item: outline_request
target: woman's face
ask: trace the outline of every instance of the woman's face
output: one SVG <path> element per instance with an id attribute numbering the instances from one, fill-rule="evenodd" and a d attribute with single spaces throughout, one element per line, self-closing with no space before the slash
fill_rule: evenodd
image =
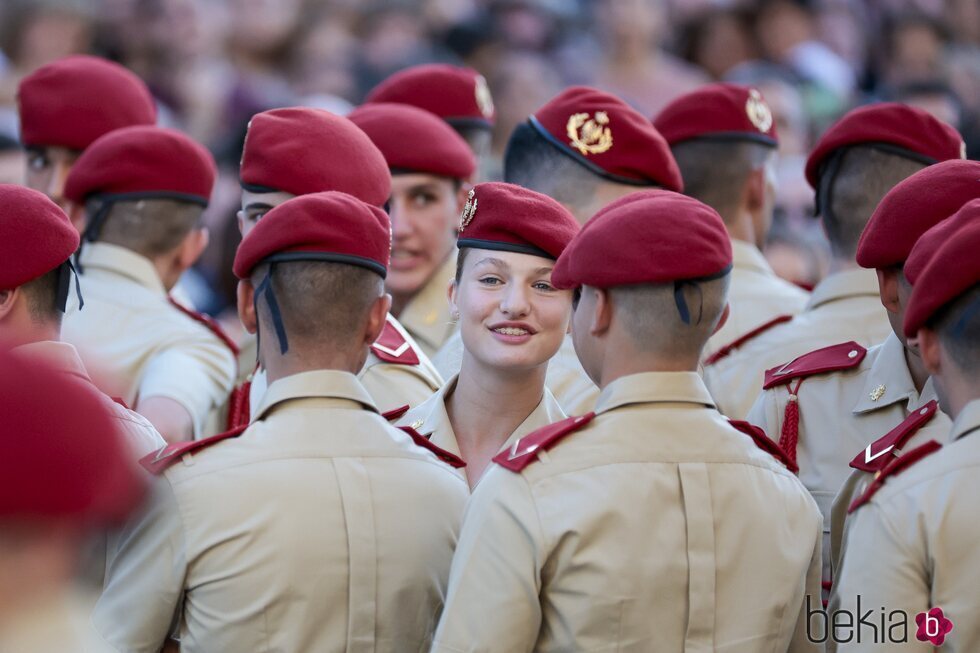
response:
<path id="1" fill-rule="evenodd" d="M 454 312 L 458 312 L 461 335 L 467 355 L 490 367 L 509 369 L 530 369 L 544 364 L 558 352 L 568 328 L 571 310 L 571 291 L 555 289 L 550 280 L 555 261 L 550 259 L 526 254 L 479 249 L 467 249 L 459 283 L 453 282 L 450 288 L 450 304 Z"/>

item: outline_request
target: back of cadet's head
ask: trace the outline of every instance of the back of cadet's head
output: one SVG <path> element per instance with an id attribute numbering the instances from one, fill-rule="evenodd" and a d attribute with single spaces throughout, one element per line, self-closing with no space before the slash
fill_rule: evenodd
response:
<path id="1" fill-rule="evenodd" d="M 976 381 L 980 381 L 980 284 L 977 284 L 962 294 L 955 300 L 941 310 L 931 322 L 931 326 L 937 333 L 951 360 L 965 373 Z"/>
<path id="2" fill-rule="evenodd" d="M 107 211 L 98 237 L 99 241 L 124 247 L 151 259 L 165 254 L 175 249 L 192 230 L 202 225 L 203 206 L 178 200 L 164 199 L 143 199 L 132 201 L 115 201 Z M 103 204 L 99 199 L 86 203 L 86 213 L 90 218 L 101 210 Z"/>
<path id="3" fill-rule="evenodd" d="M 547 195 L 568 206 L 575 208 L 588 206 L 602 177 L 593 173 L 540 137 L 526 122 L 515 127 L 507 144 L 504 160 L 504 181 Z"/>
<path id="4" fill-rule="evenodd" d="M 728 222 L 735 218 L 743 195 L 746 183 L 753 172 L 765 167 L 775 156 L 775 148 L 747 141 L 698 139 L 686 141 L 675 146 L 672 150 L 684 180 L 686 194 L 712 207 Z"/>

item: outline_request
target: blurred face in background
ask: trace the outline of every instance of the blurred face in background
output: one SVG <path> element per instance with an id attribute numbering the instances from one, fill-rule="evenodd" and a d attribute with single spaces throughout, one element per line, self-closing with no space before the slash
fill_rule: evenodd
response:
<path id="1" fill-rule="evenodd" d="M 44 193 L 53 201 L 63 208 L 66 208 L 66 201 L 63 195 L 65 182 L 71 169 L 81 152 L 68 148 L 56 146 L 27 148 L 25 158 L 26 167 L 24 182 L 27 187 Z"/>
<path id="2" fill-rule="evenodd" d="M 242 189 L 241 209 L 237 214 L 239 229 L 243 239 L 248 233 L 266 213 L 277 206 L 296 196 L 286 192 L 257 193 Z"/>

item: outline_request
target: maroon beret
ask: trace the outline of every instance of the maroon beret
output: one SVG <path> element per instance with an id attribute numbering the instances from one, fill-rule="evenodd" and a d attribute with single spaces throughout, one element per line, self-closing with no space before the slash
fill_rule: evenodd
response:
<path id="1" fill-rule="evenodd" d="M 269 211 L 255 226 L 243 240 L 236 253 L 233 270 L 239 279 L 248 278 L 256 266 L 264 262 L 275 262 L 295 260 L 316 260 L 345 263 L 367 268 L 385 277 L 388 265 L 391 245 L 391 229 L 388 215 L 381 209 L 342 192 L 330 191 L 300 196 L 289 200 Z"/>
<path id="2" fill-rule="evenodd" d="M 153 125 L 156 121 L 156 108 L 150 92 L 138 76 L 118 64 L 92 56 L 78 55 L 67 57 L 42 67 L 22 80 L 18 89 L 18 100 L 22 142 L 28 146 L 59 146 L 82 151 L 102 135 L 119 128 L 140 125 Z"/>
<path id="3" fill-rule="evenodd" d="M 364 132 L 346 118 L 316 109 L 293 107 L 272 110 L 256 114 L 249 123 L 241 161 L 240 178 L 242 187 L 253 192 L 280 191 L 300 195 L 333 190 L 348 193 L 369 204 L 383 207 L 390 195 L 391 177 L 385 158 Z"/>
<path id="4" fill-rule="evenodd" d="M 456 179 L 468 179 L 476 169 L 476 160 L 466 141 L 445 122 L 430 112 L 405 104 L 379 103 L 361 105 L 347 116 L 353 123 L 363 130 L 383 154 L 390 169 L 395 173 L 424 173 Z"/>
<path id="5" fill-rule="evenodd" d="M 433 113 L 455 127 L 472 126 L 493 127 L 495 120 L 495 111 L 489 88 L 484 77 L 474 69 L 443 64 L 424 64 L 410 67 L 395 73 L 376 86 L 367 96 L 365 103 L 398 103 L 411 105 Z"/>
<path id="6" fill-rule="evenodd" d="M 481 183 L 471 190 L 461 217 L 458 247 L 466 247 L 517 252 L 554 259 L 558 257 L 579 230 L 579 225 L 570 212 L 552 198 L 516 185 L 500 182 Z"/>
<path id="7" fill-rule="evenodd" d="M 0 188 L 0 262 L 0 290 L 13 289 L 54 269 L 69 259 L 79 245 L 79 235 L 62 209 L 42 193 L 21 186 L 2 184 Z"/>
<path id="8" fill-rule="evenodd" d="M 980 198 L 980 163 L 967 160 L 948 160 L 923 169 L 902 181 L 886 194 L 874 212 L 863 232 L 858 247 L 856 260 L 861 267 L 881 269 L 904 263 L 919 237 L 934 225 L 951 216 L 970 200 Z"/>
<path id="9" fill-rule="evenodd" d="M 652 124 L 634 109 L 615 96 L 589 87 L 577 86 L 565 90 L 529 117 L 529 125 L 544 139 L 594 173 L 616 182 L 641 186 L 654 185 L 679 192 L 684 188 L 680 172 L 666 141 Z"/>
<path id="10" fill-rule="evenodd" d="M 727 273 L 732 266 L 732 248 L 726 227 L 716 211 L 695 199 L 674 192 L 659 190 L 647 190 L 630 194 L 602 208 L 581 229 L 559 258 L 552 275 L 552 281 L 558 288 L 570 288 L 586 285 L 603 288 L 635 284 L 718 278 Z"/>
<path id="11" fill-rule="evenodd" d="M 948 222 L 952 221 L 960 228 L 954 228 L 941 239 L 915 280 L 912 294 L 907 305 L 904 320 L 904 331 L 907 337 L 914 337 L 923 326 L 944 307 L 964 293 L 980 283 L 980 236 L 980 200 L 973 200 L 965 205 Z M 933 234 L 930 229 L 913 249 L 913 257 L 921 247 L 929 247 L 938 240 L 926 237 Z M 946 223 L 941 223 L 933 228 L 942 231 L 950 229 Z"/>
<path id="12" fill-rule="evenodd" d="M 976 217 L 976 213 L 958 210 L 949 217 L 937 223 L 924 232 L 916 242 L 906 260 L 903 270 L 906 279 L 914 286 L 924 269 L 938 250 L 947 241 L 953 239 L 960 229 L 970 224 Z M 960 209 L 964 208 L 970 202 L 964 202 Z"/>
<path id="13" fill-rule="evenodd" d="M 207 205 L 215 182 L 216 166 L 213 157 L 203 146 L 178 131 L 158 127 L 140 126 L 116 130 L 98 139 L 76 161 L 65 183 L 64 196 L 73 202 L 81 203 L 91 196 L 167 197 Z"/>
<path id="14" fill-rule="evenodd" d="M 772 111 L 759 91 L 754 88 L 728 83 L 715 83 L 706 85 L 671 102 L 653 119 L 653 124 L 671 146 L 690 139 L 707 139 L 757 142 L 775 147 L 779 143 Z"/>
<path id="15" fill-rule="evenodd" d="M 965 146 L 962 138 L 957 130 L 920 109 L 899 103 L 877 103 L 853 109 L 828 129 L 819 140 L 807 160 L 805 170 L 807 180 L 815 190 L 818 186 L 822 163 L 838 149 L 858 145 L 875 145 L 900 155 L 929 165 L 945 160 L 965 158 Z"/>
<path id="16" fill-rule="evenodd" d="M 90 384 L 84 383 L 72 375 L 49 367 L 46 363 L 13 350 L 0 354 L 0 411 L 3 415 L 0 432 L 3 454 L 0 458 L 0 522 L 60 523 L 78 527 L 108 526 L 121 523 L 142 498 L 145 486 L 104 397 Z"/>

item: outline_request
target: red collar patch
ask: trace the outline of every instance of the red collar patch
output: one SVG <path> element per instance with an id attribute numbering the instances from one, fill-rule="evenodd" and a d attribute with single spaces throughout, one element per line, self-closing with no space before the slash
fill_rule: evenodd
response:
<path id="1" fill-rule="evenodd" d="M 816 350 L 799 357 L 790 362 L 766 371 L 765 375 L 764 390 L 786 384 L 793 379 L 804 378 L 823 373 L 854 368 L 862 362 L 867 352 L 865 348 L 853 341 L 843 343 Z"/>
<path id="2" fill-rule="evenodd" d="M 381 414 L 383 418 L 390 422 L 392 422 L 398 419 L 406 413 L 411 408 L 407 404 L 400 407 L 384 412 Z"/>
<path id="3" fill-rule="evenodd" d="M 423 436 L 410 426 L 397 427 L 411 437 L 415 444 L 432 452 L 441 460 L 446 463 L 455 468 L 461 468 L 466 466 L 466 462 L 458 456 L 441 448 L 434 444 L 427 438 Z"/>
<path id="4" fill-rule="evenodd" d="M 407 365 L 420 365 L 420 359 L 418 355 L 413 349 L 410 344 L 392 323 L 390 316 L 386 320 L 384 328 L 380 336 L 371 347 L 371 351 L 381 360 L 388 363 Z"/>
<path id="5" fill-rule="evenodd" d="M 863 494 L 853 501 L 848 510 L 848 514 L 852 513 L 863 505 L 869 502 L 883 485 L 888 477 L 895 476 L 913 465 L 920 460 L 934 453 L 942 448 L 941 444 L 933 439 L 924 444 L 911 450 L 896 458 L 892 458 L 881 470 L 875 473 L 875 477 Z"/>
<path id="6" fill-rule="evenodd" d="M 494 457 L 493 461 L 510 471 L 519 472 L 536 460 L 538 451 L 548 450 L 569 434 L 588 424 L 595 416 L 595 412 L 590 412 L 585 415 L 577 417 L 570 417 L 541 428 L 517 440 L 512 447 Z"/>
<path id="7" fill-rule="evenodd" d="M 248 426 L 244 425 L 226 432 L 198 440 L 170 444 L 158 450 L 143 457 L 139 462 L 142 466 L 154 475 L 159 475 L 179 460 L 183 455 L 204 449 L 220 441 L 239 436 Z"/>
<path id="8" fill-rule="evenodd" d="M 893 458 L 902 456 L 901 449 L 908 440 L 933 418 L 938 409 L 938 402 L 932 400 L 919 409 L 910 414 L 905 420 L 882 437 L 869 445 L 850 462 L 850 467 L 869 473 L 874 473 L 883 470 Z M 886 456 L 889 452 L 893 456 Z"/>
<path id="9" fill-rule="evenodd" d="M 750 437 L 759 448 L 768 453 L 778 460 L 790 471 L 795 474 L 798 474 L 799 468 L 796 462 L 774 441 L 769 438 L 763 429 L 746 421 L 728 419 L 729 423 L 736 429 Z"/>

